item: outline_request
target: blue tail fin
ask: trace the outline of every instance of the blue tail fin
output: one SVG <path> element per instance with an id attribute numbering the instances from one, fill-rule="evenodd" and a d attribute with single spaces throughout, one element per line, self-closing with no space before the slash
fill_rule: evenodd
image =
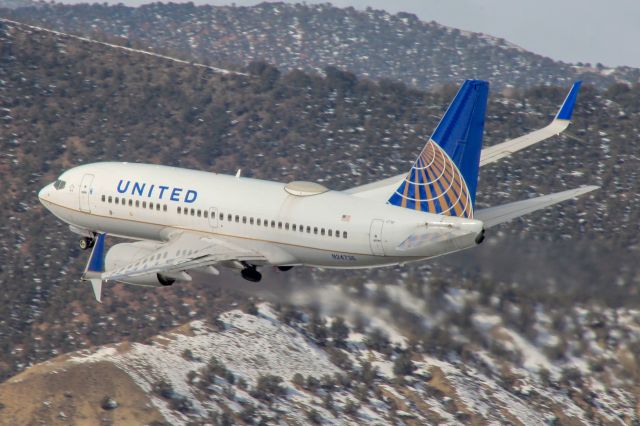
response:
<path id="1" fill-rule="evenodd" d="M 486 81 L 476 80 L 467 80 L 462 86 L 428 142 L 405 179 L 388 201 L 392 205 L 438 214 L 471 218 L 475 201 L 483 132 L 489 85 Z"/>

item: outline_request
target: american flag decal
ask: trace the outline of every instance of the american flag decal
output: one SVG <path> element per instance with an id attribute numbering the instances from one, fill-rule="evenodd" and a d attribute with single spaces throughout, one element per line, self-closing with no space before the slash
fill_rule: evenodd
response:
<path id="1" fill-rule="evenodd" d="M 343 214 L 341 220 L 342 218 L 342 221 L 346 222 L 350 222 L 351 218 L 351 215 L 349 215 Z"/>

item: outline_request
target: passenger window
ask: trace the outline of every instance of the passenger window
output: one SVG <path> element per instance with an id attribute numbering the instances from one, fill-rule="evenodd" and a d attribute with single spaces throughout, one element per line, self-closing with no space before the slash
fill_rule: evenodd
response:
<path id="1" fill-rule="evenodd" d="M 304 232 L 304 226 L 302 225 L 299 226 L 299 231 L 302 232 Z"/>
<path id="2" fill-rule="evenodd" d="M 343 234 L 343 238 L 346 239 L 347 237 L 347 231 L 344 231 Z"/>
<path id="3" fill-rule="evenodd" d="M 289 223 L 285 223 L 285 230 L 289 230 L 290 226 Z"/>
<path id="4" fill-rule="evenodd" d="M 204 210 L 206 211 L 203 211 L 203 214 L 204 218 L 208 218 L 208 211 Z M 213 218 L 213 214 L 214 214 L 212 211 L 212 216 Z"/>
<path id="5" fill-rule="evenodd" d="M 152 202 L 149 203 L 149 207 L 152 211 L 154 207 L 154 206 Z"/>
<path id="6" fill-rule="evenodd" d="M 193 208 L 191 208 L 191 216 L 195 216 L 195 209 Z"/>
<path id="7" fill-rule="evenodd" d="M 219 219 L 222 221 L 224 221 L 224 214 L 222 213 L 219 214 Z"/>
<path id="8" fill-rule="evenodd" d="M 112 196 L 109 196 L 108 199 L 108 203 L 112 203 Z"/>
<path id="9" fill-rule="evenodd" d="M 163 211 L 166 212 L 167 212 L 167 205 L 165 205 L 167 204 L 163 205 Z"/>
<path id="10" fill-rule="evenodd" d="M 146 208 L 146 201 L 143 201 L 142 204 L 142 208 Z"/>
<path id="11" fill-rule="evenodd" d="M 265 219 L 264 222 L 264 226 L 267 227 L 269 226 L 269 221 Z"/>
<path id="12" fill-rule="evenodd" d="M 328 236 L 331 237 L 332 235 L 332 230 L 330 229 L 326 232 L 328 232 Z"/>
<path id="13" fill-rule="evenodd" d="M 292 227 L 292 231 L 294 231 L 294 233 L 297 229 L 296 224 L 293 224 Z"/>
<path id="14" fill-rule="evenodd" d="M 121 199 L 121 203 L 124 207 L 126 204 L 126 199 L 124 198 Z"/>
<path id="15" fill-rule="evenodd" d="M 101 198 L 102 202 L 105 202 L 106 200 L 106 196 L 103 194 Z"/>
<path id="16" fill-rule="evenodd" d="M 177 213 L 180 214 L 182 210 L 180 206 L 178 206 L 177 209 Z"/>
<path id="17" fill-rule="evenodd" d="M 201 217 L 202 212 L 199 208 L 197 211 L 197 217 Z"/>
<path id="18" fill-rule="evenodd" d="M 323 228 L 321 228 L 321 236 L 324 236 L 325 234 L 325 229 Z"/>
<path id="19" fill-rule="evenodd" d="M 131 199 L 129 199 L 128 204 L 130 207 L 133 205 L 133 200 Z"/>
<path id="20" fill-rule="evenodd" d="M 135 207 L 139 207 L 140 202 L 138 201 L 140 200 L 136 200 L 135 203 Z"/>
<path id="21" fill-rule="evenodd" d="M 235 222 L 238 223 L 239 223 L 240 218 L 239 215 L 235 215 Z"/>
<path id="22" fill-rule="evenodd" d="M 187 215 L 189 214 L 189 210 L 188 208 L 184 208 L 183 211 L 184 214 Z"/>
<path id="23" fill-rule="evenodd" d="M 156 204 L 156 210 L 159 211 L 160 211 L 161 206 L 159 205 L 161 204 Z"/>
<path id="24" fill-rule="evenodd" d="M 335 233 L 336 238 L 339 238 L 340 236 L 340 231 L 338 230 L 336 230 Z"/>
<path id="25" fill-rule="evenodd" d="M 252 217 L 250 217 L 249 221 L 251 226 L 252 225 L 254 224 L 254 218 Z"/>
<path id="26" fill-rule="evenodd" d="M 275 228 L 275 221 L 272 220 L 271 223 L 271 227 L 274 228 Z"/>
<path id="27" fill-rule="evenodd" d="M 311 233 L 311 229 L 310 226 L 307 226 L 306 228 L 306 232 L 309 233 Z"/>
<path id="28" fill-rule="evenodd" d="M 316 227 L 314 227 L 314 234 L 318 234 L 318 228 Z"/>
<path id="29" fill-rule="evenodd" d="M 242 219 L 242 223 L 245 224 L 247 223 L 247 219 L 246 216 L 243 216 Z"/>
<path id="30" fill-rule="evenodd" d="M 230 223 L 232 220 L 232 215 L 230 214 L 227 215 L 227 219 Z"/>
<path id="31" fill-rule="evenodd" d="M 119 204 L 119 197 L 115 197 L 114 202 L 115 200 L 115 204 Z"/>
<path id="32" fill-rule="evenodd" d="M 258 218 L 256 224 L 259 226 L 261 226 L 261 220 L 262 219 Z"/>
<path id="33" fill-rule="evenodd" d="M 279 221 L 278 224 L 278 229 L 282 229 L 282 222 Z"/>

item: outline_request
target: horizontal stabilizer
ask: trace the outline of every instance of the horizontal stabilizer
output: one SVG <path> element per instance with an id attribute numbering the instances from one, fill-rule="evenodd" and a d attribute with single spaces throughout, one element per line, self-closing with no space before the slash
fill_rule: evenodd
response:
<path id="1" fill-rule="evenodd" d="M 489 228 L 527 214 L 582 195 L 600 188 L 597 186 L 584 186 L 582 187 L 543 196 L 479 210 L 475 211 L 475 219 L 483 221 L 485 228 Z"/>

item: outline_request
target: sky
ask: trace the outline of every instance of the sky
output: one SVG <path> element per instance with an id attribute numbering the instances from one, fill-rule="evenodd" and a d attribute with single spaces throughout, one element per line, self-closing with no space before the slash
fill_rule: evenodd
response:
<path id="1" fill-rule="evenodd" d="M 352 6 L 358 9 L 370 7 L 396 13 L 402 11 L 416 14 L 421 19 L 427 21 L 433 20 L 442 24 L 470 31 L 481 32 L 500 37 L 536 53 L 566 62 L 601 63 L 607 66 L 627 65 L 640 68 L 640 0 L 403 0 L 330 0 L 335 6 L 342 7 Z M 234 3 L 239 6 L 248 6 L 263 2 L 258 0 L 192 0 L 197 4 L 227 5 Z M 121 2 L 132 6 L 149 2 L 152 0 L 108 0 L 114 3 Z M 328 0 L 307 0 L 306 3 L 326 3 Z M 294 0 L 280 0 L 286 3 L 301 2 Z M 61 0 L 76 3 L 82 0 Z M 175 2 L 188 0 L 171 0 Z"/>

